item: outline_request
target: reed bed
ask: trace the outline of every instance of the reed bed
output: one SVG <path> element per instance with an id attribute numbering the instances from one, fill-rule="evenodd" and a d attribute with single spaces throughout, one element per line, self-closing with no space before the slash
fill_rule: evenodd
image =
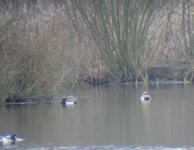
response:
<path id="1" fill-rule="evenodd" d="M 95 46 L 90 45 L 89 39 L 81 34 L 78 36 L 69 19 L 65 12 L 64 7 L 59 7 L 59 5 L 54 5 L 50 2 L 47 3 L 48 6 L 44 3 L 31 4 L 27 11 L 26 7 L 27 3 L 24 2 L 19 10 L 16 9 L 16 3 L 9 3 L 9 9 L 1 9 L 0 20 L 1 18 L 0 27 L 0 85 L 1 89 L 0 91 L 1 99 L 3 100 L 10 96 L 26 97 L 53 94 L 51 93 L 56 92 L 62 88 L 66 87 L 70 87 L 78 83 L 80 76 L 84 71 L 86 76 L 89 71 L 86 67 L 92 59 L 90 55 L 90 49 Z M 86 49 L 83 43 L 81 45 L 80 39 L 84 39 L 84 41 L 88 43 L 88 47 Z M 36 12 L 32 11 L 36 9 Z"/>

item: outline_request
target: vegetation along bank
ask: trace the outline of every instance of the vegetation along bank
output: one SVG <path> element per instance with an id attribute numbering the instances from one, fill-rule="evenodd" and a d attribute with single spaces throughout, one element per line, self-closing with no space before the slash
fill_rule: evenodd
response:
<path id="1" fill-rule="evenodd" d="M 194 43 L 193 36 L 194 16 L 193 1 L 191 0 L 122 0 L 83 0 L 51 0 L 43 1 L 35 0 L 27 1 L 23 0 L 13 1 L 8 1 L 0 0 L 0 94 L 2 102 L 11 95 L 18 97 L 25 97 L 49 95 L 65 87 L 71 87 L 77 84 L 83 83 L 92 84 L 100 84 L 118 81 L 122 83 L 127 82 L 139 81 L 143 82 L 154 81 L 193 81 L 194 65 L 193 57 Z"/>

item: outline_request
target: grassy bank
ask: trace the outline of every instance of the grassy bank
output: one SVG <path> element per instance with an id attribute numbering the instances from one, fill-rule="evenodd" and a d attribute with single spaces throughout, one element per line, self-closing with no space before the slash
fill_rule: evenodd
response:
<path id="1" fill-rule="evenodd" d="M 189 43 L 188 26 L 184 28 L 185 32 L 183 32 L 183 4 L 178 2 L 167 4 L 159 11 L 153 11 L 154 16 L 149 16 L 153 8 L 146 7 L 142 7 L 142 10 L 137 15 L 133 14 L 124 14 L 120 11 L 119 21 L 116 15 L 110 16 L 111 11 L 116 9 L 116 3 L 111 5 L 112 10 L 102 9 L 110 12 L 103 12 L 105 15 L 102 20 L 96 20 L 102 12 L 98 12 L 92 21 L 97 21 L 95 26 L 89 30 L 81 16 L 74 14 L 76 8 L 69 1 L 59 2 L 53 1 L 35 2 L 31 1 L 27 2 L 21 0 L 13 3 L 12 1 L 7 2 L 1 1 L 0 18 L 0 89 L 0 95 L 2 100 L 6 99 L 10 95 L 22 97 L 46 95 L 50 95 L 65 87 L 70 87 L 83 82 L 91 84 L 104 83 L 115 81 L 123 82 L 136 81 L 134 80 L 144 81 L 151 77 L 148 71 L 152 66 L 152 62 L 161 62 L 161 66 L 165 62 L 180 60 L 184 62 L 189 62 L 183 70 L 181 79 L 193 80 L 193 72 L 194 72 L 191 54 L 188 52 Z M 120 26 L 121 30 L 116 26 L 120 25 L 116 22 L 129 18 L 133 18 L 130 22 L 123 21 L 124 24 Z M 130 9 L 134 11 L 139 7 L 139 3 Z M 113 37 L 116 35 L 120 35 L 120 31 L 122 31 L 121 39 Z M 100 37 L 94 37 L 91 35 L 100 33 Z M 128 7 L 122 7 L 119 10 L 125 11 Z M 132 6 L 126 1 L 127 6 Z M 142 13 L 145 14 L 142 21 Z M 106 20 L 112 16 L 112 20 Z M 93 29 L 96 29 L 102 32 L 97 32 Z M 103 7 L 109 8 L 106 4 Z M 169 9 L 174 11 L 169 13 Z M 110 23 L 115 22 L 114 26 Z M 103 24 L 99 23 L 103 20 Z M 129 23 L 128 27 L 125 23 Z"/>

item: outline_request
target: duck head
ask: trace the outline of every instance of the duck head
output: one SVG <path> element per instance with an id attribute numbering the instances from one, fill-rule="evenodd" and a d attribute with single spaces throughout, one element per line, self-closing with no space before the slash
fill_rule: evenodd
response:
<path id="1" fill-rule="evenodd" d="M 143 95 L 149 95 L 147 91 L 145 91 L 144 90 Z"/>
<path id="2" fill-rule="evenodd" d="M 14 143 L 16 140 L 16 135 L 14 134 L 13 133 L 10 137 L 10 138 Z"/>

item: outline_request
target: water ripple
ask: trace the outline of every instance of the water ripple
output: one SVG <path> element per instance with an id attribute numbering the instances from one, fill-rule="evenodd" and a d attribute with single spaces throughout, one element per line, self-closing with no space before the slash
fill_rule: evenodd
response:
<path id="1" fill-rule="evenodd" d="M 194 147 L 185 147 L 187 146 L 179 147 L 173 147 L 155 146 L 156 147 L 148 146 L 128 146 L 124 147 L 116 146 L 109 145 L 111 146 L 90 146 L 86 147 L 72 146 L 67 146 L 69 147 L 63 146 L 36 146 L 32 145 L 34 146 L 8 146 L 0 147 L 1 150 L 194 150 Z"/>

